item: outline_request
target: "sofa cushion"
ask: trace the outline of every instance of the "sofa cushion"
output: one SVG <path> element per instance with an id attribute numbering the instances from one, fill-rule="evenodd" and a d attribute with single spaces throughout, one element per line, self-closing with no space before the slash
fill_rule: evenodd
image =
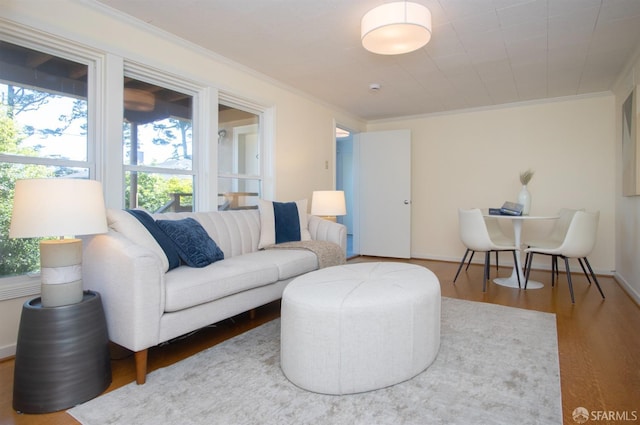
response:
<path id="1" fill-rule="evenodd" d="M 200 268 L 220 260 L 224 259 L 224 255 L 213 239 L 211 239 L 206 231 L 195 219 L 189 217 L 179 220 L 156 220 L 157 224 L 175 244 L 180 257 L 188 266 Z"/>
<path id="2" fill-rule="evenodd" d="M 134 209 L 132 210 L 125 210 L 135 217 L 147 230 L 153 237 L 160 246 L 167 258 L 168 262 L 168 271 L 179 266 L 180 266 L 180 256 L 177 247 L 171 238 L 161 229 L 153 218 L 146 211 Z"/>
<path id="3" fill-rule="evenodd" d="M 298 276 L 305 273 L 318 269 L 318 260 L 316 255 L 310 250 L 298 249 L 290 249 L 284 250 L 268 249 L 248 254 L 248 259 L 272 264 L 276 266 L 278 270 L 278 280 L 283 280 Z"/>
<path id="4" fill-rule="evenodd" d="M 121 234 L 130 240 L 150 250 L 156 254 L 162 265 L 162 271 L 169 271 L 169 262 L 166 254 L 154 238 L 144 226 L 132 215 L 124 210 L 114 209 L 107 209 L 106 213 L 107 217 L 108 226 L 115 231 Z"/>
<path id="5" fill-rule="evenodd" d="M 304 250 L 265 250 L 228 258 L 214 263 L 203 268 L 180 267 L 165 274 L 166 293 L 165 312 L 174 312 L 218 299 L 254 288 L 274 283 L 280 280 L 288 279 L 317 269 L 317 258 L 312 252 Z"/>
<path id="6" fill-rule="evenodd" d="M 260 239 L 258 247 L 260 249 L 273 244 L 278 243 L 311 239 L 307 224 L 307 199 L 289 203 L 282 203 L 263 200 L 259 200 L 259 206 L 261 226 Z"/>
<path id="7" fill-rule="evenodd" d="M 202 304 L 250 289 L 274 283 L 278 280 L 278 268 L 272 263 L 258 261 L 249 254 L 234 257 L 213 263 L 203 268 L 180 267 L 165 274 L 166 295 L 165 306 L 165 312 L 172 312 Z"/>

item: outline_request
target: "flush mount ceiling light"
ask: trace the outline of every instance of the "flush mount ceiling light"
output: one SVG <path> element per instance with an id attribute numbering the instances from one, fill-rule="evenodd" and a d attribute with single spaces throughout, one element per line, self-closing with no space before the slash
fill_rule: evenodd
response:
<path id="1" fill-rule="evenodd" d="M 125 109 L 132 111 L 137 111 L 146 112 L 153 111 L 155 107 L 155 97 L 153 93 L 139 89 L 125 88 L 124 91 L 124 105 Z"/>
<path id="2" fill-rule="evenodd" d="M 363 47 L 372 53 L 387 55 L 403 54 L 419 49 L 428 43 L 431 37 L 431 13 L 425 6 L 412 2 L 401 1 L 381 5 L 371 10 L 361 20 L 361 36 Z"/>

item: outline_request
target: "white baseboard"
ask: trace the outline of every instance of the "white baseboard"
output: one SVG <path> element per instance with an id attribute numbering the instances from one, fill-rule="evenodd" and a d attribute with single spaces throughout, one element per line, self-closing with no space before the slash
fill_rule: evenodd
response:
<path id="1" fill-rule="evenodd" d="M 640 292 L 629 284 L 619 273 L 615 273 L 614 278 L 619 284 L 636 303 L 640 306 Z"/>
<path id="2" fill-rule="evenodd" d="M 435 256 L 431 255 L 415 253 L 411 253 L 411 258 L 425 260 L 452 262 L 458 263 L 461 261 L 462 257 Z M 509 267 L 513 267 L 513 258 L 510 253 L 503 253 L 500 258 L 500 266 Z M 533 262 L 533 270 L 540 270 L 551 271 L 551 263 L 549 259 L 544 263 Z M 615 272 L 610 270 L 594 269 L 594 273 L 598 275 L 615 277 Z M 473 257 L 472 264 L 484 264 L 484 253 L 479 253 Z M 492 253 L 491 258 L 492 265 L 494 265 L 495 258 L 495 254 Z M 559 264 L 560 272 L 564 272 L 564 264 Z M 572 273 L 575 271 L 582 271 L 579 267 L 575 270 L 572 264 L 571 269 Z M 524 255 L 521 260 L 524 262 Z"/>
<path id="3" fill-rule="evenodd" d="M 14 357 L 16 352 L 16 344 L 12 344 L 1 347 L 0 348 L 0 360 L 3 360 L 12 357 Z"/>

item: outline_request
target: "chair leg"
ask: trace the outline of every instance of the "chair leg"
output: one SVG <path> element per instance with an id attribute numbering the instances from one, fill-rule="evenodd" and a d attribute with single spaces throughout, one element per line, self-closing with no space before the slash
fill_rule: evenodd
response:
<path id="1" fill-rule="evenodd" d="M 517 267 L 517 263 L 516 250 L 512 251 L 513 255 L 514 263 L 515 267 Z M 520 274 L 520 270 L 517 270 L 517 273 L 516 273 L 518 281 L 519 288 L 521 288 Z"/>
<path id="2" fill-rule="evenodd" d="M 567 275 L 567 279 L 571 297 L 572 304 L 575 304 L 574 293 L 572 284 L 571 275 L 569 264 L 569 259 L 566 257 L 564 257 L 566 271 Z"/>
<path id="3" fill-rule="evenodd" d="M 484 269 L 483 288 L 483 292 L 486 292 L 486 288 L 487 280 L 489 279 L 490 263 L 490 251 L 485 252 L 485 265 Z"/>
<path id="4" fill-rule="evenodd" d="M 590 277 L 585 268 L 584 264 L 582 260 L 582 258 L 578 258 L 579 263 L 584 273 L 587 278 L 589 285 L 592 283 Z"/>
<path id="5" fill-rule="evenodd" d="M 551 260 L 552 266 L 551 276 L 552 278 L 552 287 L 556 286 L 555 285 L 555 280 L 558 276 L 558 269 L 557 256 L 555 255 L 552 256 L 552 262 Z"/>
<path id="6" fill-rule="evenodd" d="M 524 288 L 526 291 L 531 269 L 533 255 L 532 251 L 531 253 L 527 253 L 526 260 L 525 269 L 526 271 Z"/>
<path id="7" fill-rule="evenodd" d="M 583 258 L 583 259 L 586 264 L 597 287 L 603 299 L 605 299 L 605 296 L 600 286 L 596 276 L 591 267 L 586 257 Z"/>
<path id="8" fill-rule="evenodd" d="M 472 260 L 475 253 L 475 251 L 471 251 L 471 256 L 470 256 L 465 269 L 467 272 Z M 471 250 L 466 250 L 469 251 Z"/>
<path id="9" fill-rule="evenodd" d="M 470 250 L 471 249 L 466 249 L 465 253 L 461 261 L 453 282 L 455 283 L 458 276 L 464 263 L 465 263 L 466 258 Z M 473 257 L 473 254 L 472 255 Z"/>
<path id="10" fill-rule="evenodd" d="M 499 271 L 499 252 L 497 251 L 495 251 L 496 263 L 496 271 Z"/>

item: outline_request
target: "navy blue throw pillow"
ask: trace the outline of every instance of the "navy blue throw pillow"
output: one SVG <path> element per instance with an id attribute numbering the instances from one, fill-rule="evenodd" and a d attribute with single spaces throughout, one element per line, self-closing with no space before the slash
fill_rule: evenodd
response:
<path id="1" fill-rule="evenodd" d="M 156 223 L 152 217 L 149 214 L 142 210 L 129 209 L 131 210 L 125 210 L 138 219 L 154 238 L 164 252 L 167 257 L 169 265 L 168 270 L 170 270 L 180 266 L 180 257 L 177 249 L 174 243 Z"/>
<path id="2" fill-rule="evenodd" d="M 205 229 L 201 226 L 199 222 L 192 218 L 186 218 L 178 220 L 157 220 L 156 223 L 168 236 L 175 244 L 182 260 L 190 267 L 204 267 L 216 261 L 224 259 L 224 254 L 214 241 L 209 236 Z"/>
<path id="3" fill-rule="evenodd" d="M 275 244 L 293 241 L 301 241 L 301 236 L 300 223 L 297 204 L 294 202 L 279 203 L 281 202 L 273 202 L 275 226 Z"/>

